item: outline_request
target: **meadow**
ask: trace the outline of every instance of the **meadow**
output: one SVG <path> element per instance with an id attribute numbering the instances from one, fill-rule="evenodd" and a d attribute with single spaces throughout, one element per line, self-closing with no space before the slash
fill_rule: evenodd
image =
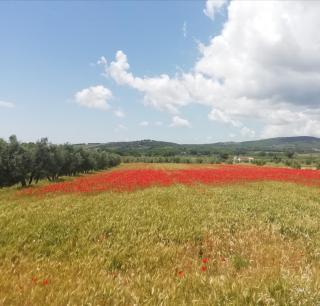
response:
<path id="1" fill-rule="evenodd" d="M 0 305 L 320 305 L 320 171 L 265 167 L 224 165 L 126 164 L 107 171 L 84 175 L 57 183 L 40 182 L 38 186 L 19 190 L 16 186 L 0 189 Z"/>

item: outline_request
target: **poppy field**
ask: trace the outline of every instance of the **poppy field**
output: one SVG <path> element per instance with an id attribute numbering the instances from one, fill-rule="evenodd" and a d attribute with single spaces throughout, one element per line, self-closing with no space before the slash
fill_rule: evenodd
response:
<path id="1" fill-rule="evenodd" d="M 191 185 L 199 184 L 214 185 L 218 185 L 262 181 L 279 181 L 290 182 L 308 185 L 313 185 L 320 186 L 320 171 L 295 169 L 234 165 L 214 165 L 216 166 L 199 167 L 191 166 L 180 169 L 151 168 L 145 167 L 129 169 L 117 169 L 113 171 L 109 171 L 101 172 L 97 174 L 78 178 L 72 181 L 52 184 L 32 189 L 30 188 L 23 191 L 22 194 L 43 194 L 59 192 L 66 193 L 78 192 L 79 193 L 85 193 L 107 191 L 133 191 L 154 186 L 160 186 L 164 187 L 176 184 Z"/>
<path id="2" fill-rule="evenodd" d="M 250 166 L 216 165 L 133 165 L 120 166 L 112 170 L 81 176 L 56 183 L 41 182 L 37 187 L 18 190 L 14 187 L 0 189 L 0 305 L 277 305 L 319 305 L 320 299 L 320 171 Z"/>

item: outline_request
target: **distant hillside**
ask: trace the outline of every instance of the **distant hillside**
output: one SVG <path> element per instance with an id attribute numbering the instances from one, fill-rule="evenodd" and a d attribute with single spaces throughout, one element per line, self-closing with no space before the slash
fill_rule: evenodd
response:
<path id="1" fill-rule="evenodd" d="M 239 143 L 243 147 L 254 150 L 286 151 L 290 150 L 300 152 L 320 151 L 320 138 L 313 137 L 307 136 L 300 136 L 298 137 L 283 137 L 267 139 L 254 141 L 250 141 Z"/>
<path id="2" fill-rule="evenodd" d="M 218 153 L 241 154 L 252 152 L 281 152 L 292 151 L 301 153 L 320 152 L 320 138 L 305 136 L 300 136 L 298 137 L 282 137 L 259 140 L 240 142 L 221 142 L 209 144 L 179 144 L 170 142 L 147 140 L 124 142 L 96 143 L 86 144 L 86 146 L 91 147 L 98 148 L 123 155 L 161 155 L 165 156 L 182 155 L 208 155 Z"/>

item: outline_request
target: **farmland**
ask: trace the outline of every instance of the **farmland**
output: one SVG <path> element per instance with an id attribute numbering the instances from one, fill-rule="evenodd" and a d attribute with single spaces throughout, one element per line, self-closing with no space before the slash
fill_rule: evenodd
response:
<path id="1" fill-rule="evenodd" d="M 35 187 L 21 189 L 16 186 L 0 189 L 0 305 L 66 305 L 153 305 L 157 304 L 170 305 L 316 305 L 320 303 L 320 228 L 319 171 L 250 166 L 161 164 L 125 164 L 111 170 L 80 176 L 57 183 L 42 181 Z"/>

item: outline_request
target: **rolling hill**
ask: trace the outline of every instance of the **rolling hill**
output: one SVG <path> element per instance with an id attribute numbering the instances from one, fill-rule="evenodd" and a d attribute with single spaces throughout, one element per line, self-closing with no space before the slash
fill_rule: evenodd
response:
<path id="1" fill-rule="evenodd" d="M 281 152 L 292 151 L 302 153 L 320 152 L 320 138 L 305 136 L 301 136 L 297 137 L 283 137 L 241 142 L 220 142 L 208 144 L 180 144 L 169 142 L 150 140 L 146 140 L 123 142 L 97 143 L 90 143 L 85 145 L 92 148 L 99 148 L 111 152 L 117 153 L 121 155 L 168 155 L 168 156 L 181 154 L 182 155 L 206 155 L 223 152 L 231 153 L 235 154 L 239 153 L 241 154 L 251 152 Z"/>

